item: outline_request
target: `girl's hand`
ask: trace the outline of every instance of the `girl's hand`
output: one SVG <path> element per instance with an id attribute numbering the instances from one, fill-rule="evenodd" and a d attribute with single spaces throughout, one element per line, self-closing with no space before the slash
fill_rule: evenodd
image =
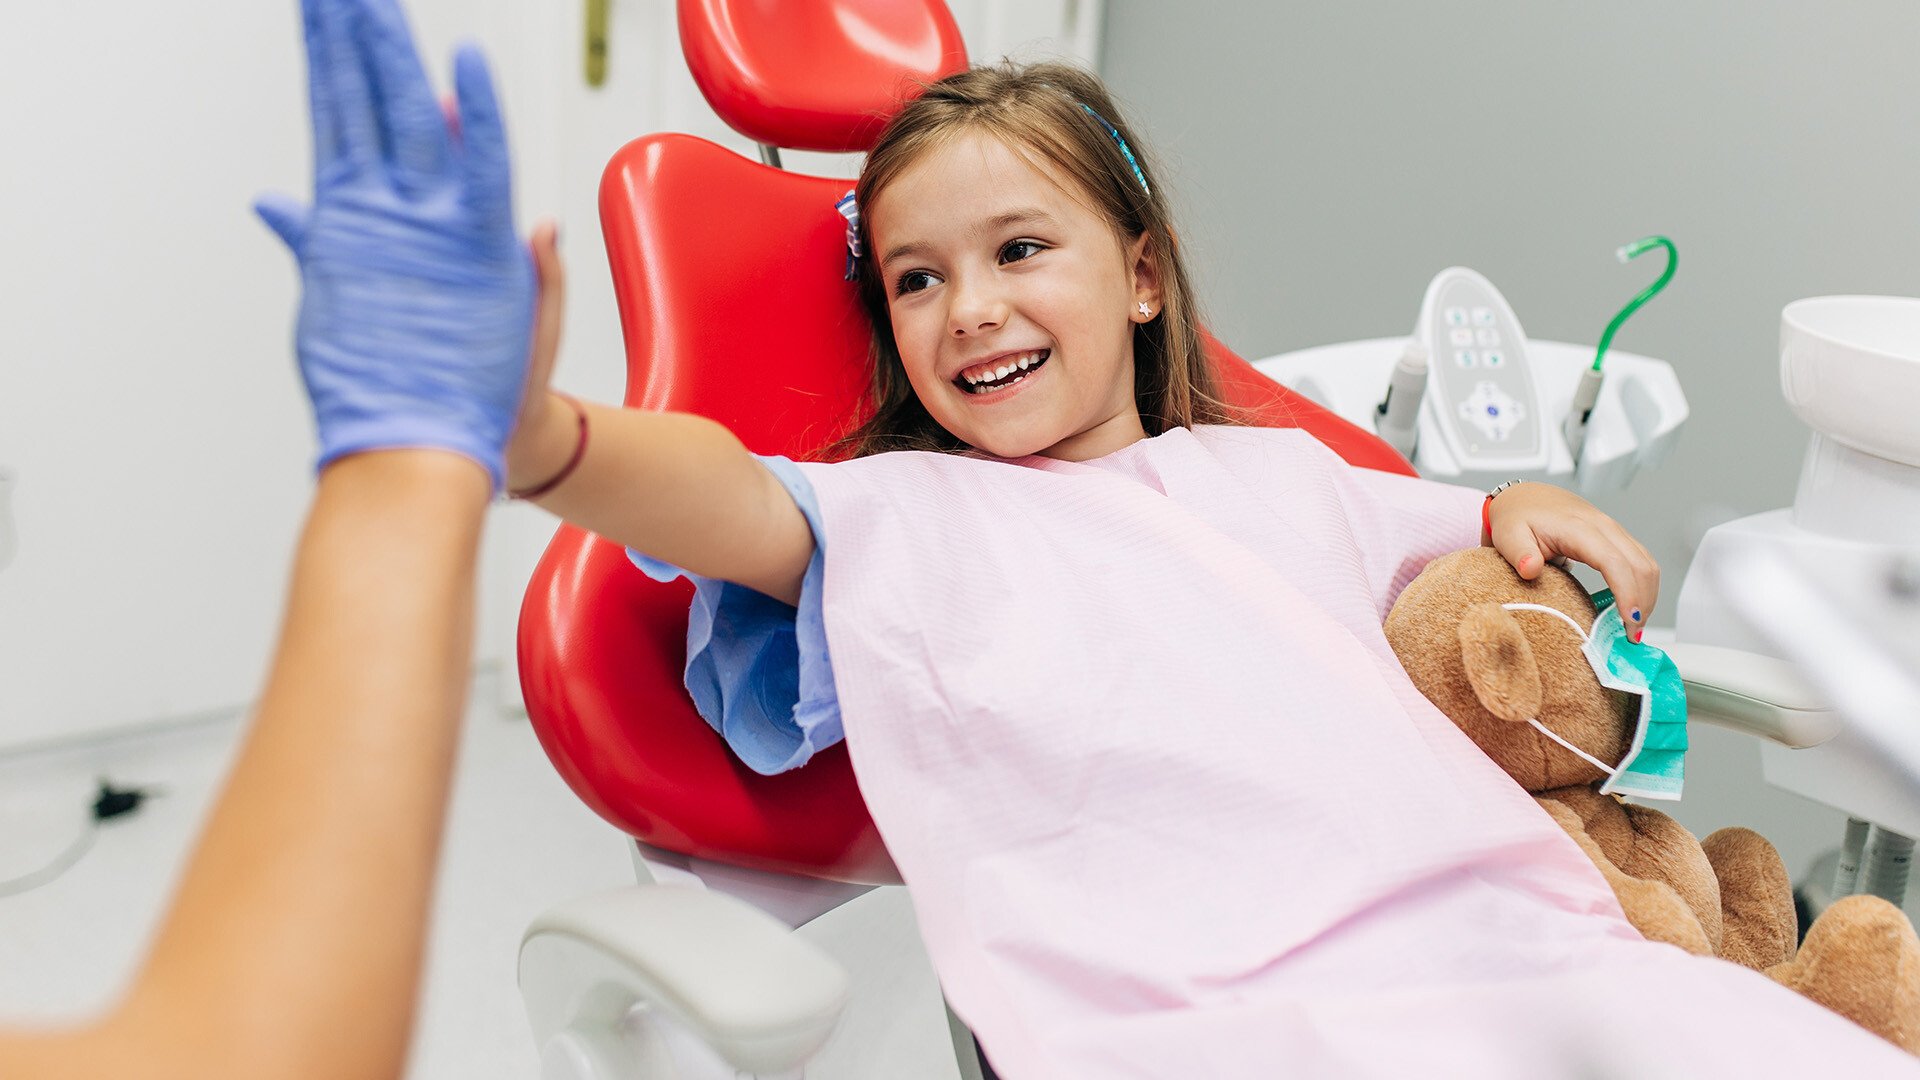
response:
<path id="1" fill-rule="evenodd" d="M 1490 508 L 1491 544 L 1527 581 L 1537 578 L 1548 561 L 1578 560 L 1599 571 L 1615 595 L 1629 639 L 1638 642 L 1657 599 L 1660 573 L 1657 564 L 1645 548 L 1612 519 L 1579 496 L 1549 484 L 1528 481 L 1508 488 L 1494 499 Z"/>
<path id="2" fill-rule="evenodd" d="M 563 319 L 565 285 L 563 267 L 557 252 L 558 227 L 552 220 L 544 220 L 533 229 L 531 245 L 538 292 L 532 338 L 532 347 L 525 392 L 504 452 L 509 489 L 523 490 L 537 485 L 562 468 L 577 438 L 575 415 L 548 391 L 557 357 Z"/>

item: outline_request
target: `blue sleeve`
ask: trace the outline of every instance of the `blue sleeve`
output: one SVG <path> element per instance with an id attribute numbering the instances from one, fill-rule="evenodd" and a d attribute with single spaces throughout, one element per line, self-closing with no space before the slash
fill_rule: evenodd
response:
<path id="1" fill-rule="evenodd" d="M 773 456 L 758 458 L 791 494 L 813 533 L 816 550 L 804 573 L 798 608 L 739 584 L 692 574 L 629 548 L 628 557 L 648 576 L 663 582 L 687 576 L 697 589 L 689 613 L 685 684 L 700 715 L 723 737 L 737 756 L 753 770 L 766 776 L 800 767 L 819 750 L 842 740 L 843 730 L 824 627 L 822 600 L 824 545 L 817 496 L 801 471 L 788 458 Z"/>

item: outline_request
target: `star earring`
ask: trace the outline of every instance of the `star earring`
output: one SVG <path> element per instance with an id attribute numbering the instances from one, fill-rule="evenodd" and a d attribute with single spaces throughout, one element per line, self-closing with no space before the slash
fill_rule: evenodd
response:
<path id="1" fill-rule="evenodd" d="M 1143 317 L 1150 317 L 1152 312 L 1145 300 L 1138 303 L 1138 312 Z"/>

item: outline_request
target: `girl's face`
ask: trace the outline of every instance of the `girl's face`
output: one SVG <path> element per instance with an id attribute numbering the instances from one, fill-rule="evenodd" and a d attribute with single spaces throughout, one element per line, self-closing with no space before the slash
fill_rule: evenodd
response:
<path id="1" fill-rule="evenodd" d="M 1134 397 L 1133 325 L 1160 314 L 1159 281 L 1142 236 L 1124 245 L 1111 224 L 1057 180 L 990 135 L 966 132 L 911 164 L 865 208 L 900 356 L 911 386 L 932 417 L 954 436 L 978 450 L 1008 458 L 1037 454 L 1074 461 L 1098 458 L 1145 437 Z"/>

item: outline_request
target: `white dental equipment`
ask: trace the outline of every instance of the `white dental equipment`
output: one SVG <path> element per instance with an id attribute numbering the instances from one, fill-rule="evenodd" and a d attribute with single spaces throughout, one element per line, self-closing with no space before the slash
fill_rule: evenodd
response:
<path id="1" fill-rule="evenodd" d="M 1602 339 L 1605 380 L 1592 347 L 1528 338 L 1509 304 L 1485 277 L 1465 267 L 1446 268 L 1429 283 L 1412 337 L 1353 341 L 1279 354 L 1254 362 L 1256 369 L 1365 429 L 1376 431 L 1428 478 L 1481 487 L 1516 478 L 1568 482 L 1588 492 L 1625 487 L 1640 468 L 1657 466 L 1669 452 L 1690 411 L 1676 376 L 1666 362 L 1606 348 L 1621 321 L 1665 282 L 1673 267 L 1617 316 Z M 1651 237 L 1621 251 L 1626 258 L 1666 241 Z"/>
<path id="2" fill-rule="evenodd" d="M 1814 429 L 1792 509 L 1764 513 L 1715 527 L 1703 540 L 1680 593 L 1676 641 L 1664 646 L 1684 677 L 1693 719 L 1761 737 L 1764 775 L 1770 783 L 1846 812 L 1851 819 L 1830 887 L 1824 879 L 1802 883 L 1813 906 L 1861 890 L 1901 903 L 1920 818 L 1920 298 L 1830 297 L 1795 302 L 1782 315 L 1782 391 L 1799 419 Z M 1610 325 L 1600 347 L 1606 358 L 1604 380 L 1590 348 L 1528 338 L 1499 292 L 1482 275 L 1456 266 L 1438 274 L 1426 291 L 1415 333 L 1282 353 L 1254 363 L 1260 371 L 1341 415 L 1378 433 L 1429 478 L 1484 487 L 1515 476 L 1568 483 L 1590 493 L 1628 484 L 1640 467 L 1658 465 L 1690 411 L 1669 364 L 1604 348 L 1631 307 Z M 1852 620 L 1868 630 L 1816 630 L 1816 618 Z M 1806 598 L 1825 592 L 1817 613 Z"/>
<path id="3" fill-rule="evenodd" d="M 1730 546 L 1708 570 L 1729 607 L 1776 651 L 1796 664 L 1808 682 L 1831 701 L 1847 732 L 1872 754 L 1874 770 L 1900 789 L 1920 789 L 1920 727 L 1910 721 L 1920 710 L 1920 598 L 1908 583 L 1920 569 L 1920 547 L 1903 555 L 1893 553 L 1830 576 L 1792 562 L 1782 551 L 1761 546 Z M 1874 577 L 1883 578 L 1887 586 L 1878 606 L 1871 595 Z M 1863 626 L 1877 615 L 1889 616 L 1884 627 Z"/>
<path id="4" fill-rule="evenodd" d="M 1920 398 L 1920 299 L 1836 295 L 1796 301 L 1782 311 L 1781 380 L 1788 406 L 1813 432 L 1792 506 L 1718 525 L 1704 536 L 1680 593 L 1676 632 L 1682 671 L 1686 650 L 1703 648 L 1794 661 L 1831 716 L 1832 735 L 1803 750 L 1762 743 L 1762 766 L 1767 782 L 1846 812 L 1851 820 L 1828 897 L 1824 881 L 1809 882 L 1809 903 L 1865 890 L 1901 903 L 1914 840 L 1920 828 L 1920 681 L 1920 429 L 1910 409 Z"/>

